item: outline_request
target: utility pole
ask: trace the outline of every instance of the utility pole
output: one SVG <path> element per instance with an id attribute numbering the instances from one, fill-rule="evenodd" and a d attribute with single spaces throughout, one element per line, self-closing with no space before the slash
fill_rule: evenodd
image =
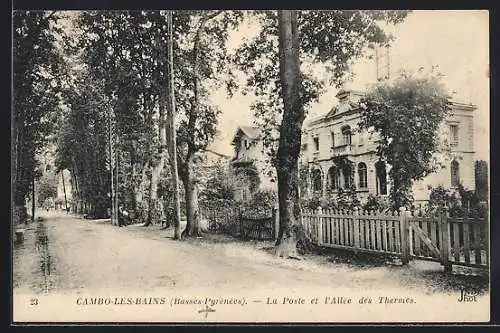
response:
<path id="1" fill-rule="evenodd" d="M 169 131 L 170 138 L 169 143 L 169 147 L 172 171 L 174 191 L 174 208 L 175 212 L 174 227 L 174 239 L 181 239 L 180 230 L 180 211 L 179 188 L 179 181 L 177 159 L 176 130 L 175 115 L 176 111 L 175 96 L 173 58 L 173 37 L 172 10 L 168 10 L 167 15 L 168 37 L 168 58 L 169 104 L 170 104 L 167 110 L 167 116 L 170 130 Z"/>

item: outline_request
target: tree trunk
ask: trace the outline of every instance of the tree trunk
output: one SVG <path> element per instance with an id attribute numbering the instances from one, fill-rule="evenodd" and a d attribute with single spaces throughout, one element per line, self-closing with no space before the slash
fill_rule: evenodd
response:
<path id="1" fill-rule="evenodd" d="M 166 130 L 165 107 L 166 101 L 165 96 L 165 92 L 161 92 L 159 100 L 159 149 L 158 147 L 159 160 L 157 164 L 152 167 L 151 176 L 150 190 L 149 197 L 149 210 L 148 219 L 145 226 L 149 226 L 161 216 L 159 209 L 158 200 L 158 184 L 160 180 L 161 174 L 163 170 L 165 165 L 166 153 Z"/>
<path id="2" fill-rule="evenodd" d="M 131 197 L 130 197 L 132 205 L 131 209 L 135 211 L 137 210 L 137 187 L 136 183 L 137 173 L 136 169 L 137 169 L 136 165 L 135 150 L 135 146 L 133 150 L 131 153 L 131 168 L 132 190 Z"/>
<path id="3" fill-rule="evenodd" d="M 64 169 L 62 170 L 61 171 L 62 182 L 63 186 L 63 190 L 65 202 L 65 211 L 68 211 L 68 207 L 67 196 L 65 184 L 64 175 Z"/>
<path id="4" fill-rule="evenodd" d="M 115 214 L 115 225 L 119 225 L 118 219 L 119 219 L 118 209 L 119 205 L 119 172 L 120 156 L 120 152 L 118 148 L 118 146 L 115 151 L 116 158 L 115 162 L 116 166 L 115 175 L 116 179 L 115 180 L 115 196 L 114 200 Z"/>
<path id="5" fill-rule="evenodd" d="M 110 207 L 110 219 L 112 225 L 116 225 L 116 207 L 114 206 L 115 190 L 114 185 L 113 162 L 113 143 L 112 120 L 112 110 L 110 107 L 108 115 L 108 147 L 109 157 L 110 179 L 110 198 L 111 202 Z"/>
<path id="6" fill-rule="evenodd" d="M 35 180 L 35 175 L 33 171 L 32 182 L 32 214 L 31 218 L 32 222 L 35 222 L 35 217 L 36 203 L 35 199 L 36 197 Z"/>
<path id="7" fill-rule="evenodd" d="M 194 159 L 192 156 L 187 162 L 186 169 L 182 177 L 183 182 L 185 190 L 186 213 L 186 217 L 187 221 L 186 226 L 181 235 L 182 238 L 189 237 L 201 237 L 201 231 L 199 221 L 198 191 L 198 187 L 197 182 L 194 175 Z"/>
<path id="8" fill-rule="evenodd" d="M 141 177 L 137 192 L 136 193 L 136 198 L 137 206 L 140 211 L 141 214 L 140 214 L 143 219 L 143 222 L 146 223 L 146 219 L 144 217 L 148 218 L 147 217 L 147 213 L 148 209 L 147 201 L 145 199 L 146 195 L 146 188 L 148 181 L 148 177 L 147 175 L 149 167 L 149 162 L 146 162 L 142 167 L 141 173 Z"/>
<path id="9" fill-rule="evenodd" d="M 179 187 L 179 179 L 177 159 L 176 127 L 175 122 L 176 107 L 175 98 L 174 74 L 173 59 L 173 35 L 172 10 L 168 11 L 167 22 L 169 35 L 168 40 L 168 81 L 167 88 L 169 100 L 169 107 L 167 107 L 167 116 L 170 136 L 169 141 L 170 161 L 172 172 L 174 191 L 173 189 L 174 212 L 174 234 L 173 238 L 176 240 L 181 239 L 180 228 L 180 210 Z"/>
<path id="10" fill-rule="evenodd" d="M 299 38 L 297 28 L 297 13 L 293 10 L 280 10 L 279 15 L 279 40 L 280 62 L 280 79 L 282 87 L 282 97 L 284 105 L 283 119 L 280 128 L 280 134 L 277 164 L 279 208 L 280 225 L 278 237 L 276 243 L 276 255 L 282 257 L 293 257 L 297 255 L 297 243 L 302 240 L 300 220 L 300 203 L 298 193 L 298 163 L 301 141 L 301 130 L 305 115 L 303 106 L 300 100 L 301 86 L 301 79 L 299 53 Z"/>

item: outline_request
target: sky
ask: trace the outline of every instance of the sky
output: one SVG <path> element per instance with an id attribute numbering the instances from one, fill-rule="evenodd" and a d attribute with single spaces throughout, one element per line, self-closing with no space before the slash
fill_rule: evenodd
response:
<path id="1" fill-rule="evenodd" d="M 457 11 L 432 10 L 428 11 L 412 11 L 404 22 L 394 27 L 390 26 L 385 29 L 396 37 L 390 48 L 390 74 L 395 76 L 402 68 L 411 73 L 423 66 L 426 70 L 438 65 L 439 72 L 445 75 L 442 80 L 455 101 L 475 104 L 478 108 L 475 112 L 475 139 L 476 159 L 489 160 L 489 135 L 489 20 L 487 11 Z M 250 106 L 252 102 L 252 95 L 243 96 L 238 94 L 229 99 L 222 89 L 212 94 L 212 100 L 223 110 L 219 123 L 219 134 L 210 148 L 221 153 L 232 155 L 234 150 L 230 143 L 236 130 L 239 125 L 252 125 L 253 116 Z M 346 89 L 365 90 L 368 84 L 376 82 L 375 60 L 361 59 L 353 67 L 354 79 L 344 85 Z M 336 89 L 332 87 L 320 98 L 319 102 L 312 106 L 308 119 L 327 113 L 336 102 Z M 232 34 L 230 40 L 232 47 L 236 47 L 243 38 L 251 38 L 259 29 L 250 23 Z"/>

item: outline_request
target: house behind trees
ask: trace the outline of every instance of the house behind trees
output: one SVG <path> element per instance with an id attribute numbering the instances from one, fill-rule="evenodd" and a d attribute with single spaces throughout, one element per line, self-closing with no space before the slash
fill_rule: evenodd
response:
<path id="1" fill-rule="evenodd" d="M 270 165 L 265 149 L 261 130 L 257 127 L 249 126 L 239 126 L 237 129 L 232 141 L 234 148 L 235 155 L 231 161 L 231 167 L 233 172 L 242 174 L 245 172 L 237 172 L 245 168 L 248 170 L 256 170 L 258 177 L 258 187 L 252 188 L 251 180 L 244 182 L 239 182 L 236 187 L 235 192 L 235 199 L 239 201 L 246 201 L 250 199 L 254 190 L 258 190 L 276 189 L 276 185 L 273 174 L 274 169 Z"/>
<path id="2" fill-rule="evenodd" d="M 303 132 L 301 152 L 301 163 L 303 168 L 307 168 L 307 183 L 305 197 L 318 196 L 324 196 L 329 192 L 335 194 L 339 189 L 354 186 L 360 200 L 366 199 L 369 194 L 385 196 L 390 193 L 390 183 L 389 174 L 390 166 L 380 161 L 376 153 L 378 134 L 367 130 L 358 131 L 361 118 L 361 110 L 358 103 L 363 96 L 363 92 L 343 90 L 336 95 L 340 104 L 334 107 L 325 115 L 314 119 L 305 125 Z M 452 110 L 441 125 L 439 133 L 441 142 L 449 147 L 449 153 L 440 153 L 439 159 L 442 165 L 437 171 L 427 176 L 422 180 L 412 184 L 416 202 L 429 199 L 429 186 L 435 187 L 441 185 L 446 188 L 455 189 L 460 184 L 469 189 L 475 189 L 474 168 L 474 137 L 473 128 L 474 112 L 477 107 L 471 104 L 452 102 Z"/>

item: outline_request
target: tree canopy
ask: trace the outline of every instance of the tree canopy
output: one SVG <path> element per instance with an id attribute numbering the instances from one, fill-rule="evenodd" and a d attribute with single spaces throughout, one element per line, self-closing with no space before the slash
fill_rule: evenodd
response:
<path id="1" fill-rule="evenodd" d="M 392 82 L 383 82 L 375 86 L 361 101 L 362 110 L 362 119 L 359 127 L 363 129 L 373 128 L 380 136 L 377 148 L 377 154 L 380 158 L 391 166 L 389 173 L 392 183 L 390 197 L 394 208 L 409 207 L 412 202 L 412 196 L 411 189 L 412 181 L 419 180 L 441 167 L 436 152 L 446 152 L 448 148 L 440 139 L 439 130 L 442 122 L 451 109 L 450 97 L 437 77 L 420 77 L 403 74 Z"/>

